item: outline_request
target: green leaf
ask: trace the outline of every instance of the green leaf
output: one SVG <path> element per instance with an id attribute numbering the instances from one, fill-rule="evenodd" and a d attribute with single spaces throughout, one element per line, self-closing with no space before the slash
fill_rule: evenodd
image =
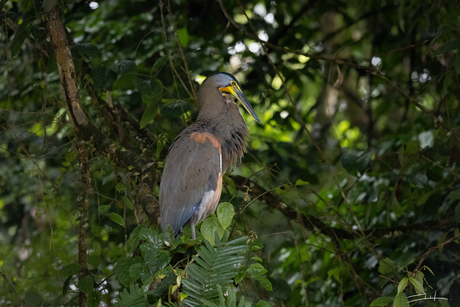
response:
<path id="1" fill-rule="evenodd" d="M 441 25 L 437 32 L 435 36 L 428 46 L 425 52 L 426 53 L 430 51 L 432 46 L 434 45 L 441 36 L 454 32 L 458 32 L 460 30 L 455 27 L 450 25 Z"/>
<path id="2" fill-rule="evenodd" d="M 100 262 L 100 256 L 98 255 L 93 254 L 88 256 L 88 260 L 87 260 L 89 264 L 96 268 L 99 266 Z"/>
<path id="3" fill-rule="evenodd" d="M 234 212 L 233 204 L 226 202 L 219 204 L 217 210 L 217 216 L 220 223 L 224 229 L 225 229 L 230 225 L 233 218 Z"/>
<path id="4" fill-rule="evenodd" d="M 455 216 L 458 223 L 460 223 L 460 204 L 458 204 L 455 209 Z"/>
<path id="5" fill-rule="evenodd" d="M 81 266 L 79 264 L 75 263 L 72 263 L 66 266 L 62 269 L 62 274 L 65 276 L 71 276 L 76 274 L 81 270 Z"/>
<path id="6" fill-rule="evenodd" d="M 99 212 L 101 213 L 105 213 L 107 211 L 111 208 L 111 205 L 101 205 L 99 208 Z"/>
<path id="7" fill-rule="evenodd" d="M 112 65 L 111 67 L 113 71 L 119 74 L 122 74 L 134 72 L 136 71 L 136 65 L 134 61 L 128 60 L 122 60 Z"/>
<path id="8" fill-rule="evenodd" d="M 154 103 L 150 104 L 149 104 L 144 112 L 140 121 L 140 128 L 142 129 L 145 127 L 153 120 L 157 113 L 157 105 Z"/>
<path id="9" fill-rule="evenodd" d="M 143 244 L 143 249 L 142 249 L 145 253 L 144 260 L 145 258 L 145 263 L 151 274 L 154 275 L 160 270 L 166 267 L 172 258 L 171 254 L 167 251 L 158 248 L 153 246 L 153 244 Z"/>
<path id="10" fill-rule="evenodd" d="M 263 267 L 260 263 L 254 263 L 256 264 L 252 264 L 246 271 L 246 276 L 249 277 L 254 278 L 258 276 L 262 276 L 264 274 L 268 272 L 268 270 Z"/>
<path id="11" fill-rule="evenodd" d="M 168 224 L 163 232 L 165 241 L 169 243 L 171 247 L 172 244 L 173 245 L 175 239 L 175 235 L 174 230 L 171 225 Z"/>
<path id="12" fill-rule="evenodd" d="M 258 276 L 253 279 L 255 279 L 261 283 L 261 284 L 266 290 L 271 291 L 272 291 L 272 285 L 270 281 L 266 277 L 260 276 Z"/>
<path id="13" fill-rule="evenodd" d="M 297 186 L 304 186 L 309 184 L 309 182 L 307 181 L 303 181 L 302 179 L 298 179 L 295 184 Z"/>
<path id="14" fill-rule="evenodd" d="M 123 195 L 122 199 L 125 205 L 131 210 L 133 210 L 133 205 L 130 199 L 124 196 Z"/>
<path id="15" fill-rule="evenodd" d="M 261 300 L 256 304 L 256 307 L 271 307 L 269 303 L 265 301 Z"/>
<path id="16" fill-rule="evenodd" d="M 160 100 L 163 94 L 164 87 L 160 80 L 156 79 L 152 80 L 145 80 L 138 78 L 134 80 L 134 85 L 138 91 L 142 94 L 142 98 L 143 102 L 147 104 L 156 103 Z"/>
<path id="17" fill-rule="evenodd" d="M 118 192 L 123 192 L 123 191 L 126 187 L 126 185 L 124 183 L 120 182 L 115 186 L 115 187 Z"/>
<path id="18" fill-rule="evenodd" d="M 229 286 L 227 286 L 228 304 L 227 306 L 230 307 L 236 307 L 236 296 L 235 292 L 232 287 L 231 288 L 229 284 Z"/>
<path id="19" fill-rule="evenodd" d="M 451 199 L 456 200 L 460 199 L 460 189 L 458 190 L 457 190 L 450 192 L 447 198 L 447 199 Z"/>
<path id="20" fill-rule="evenodd" d="M 11 52 L 11 56 L 14 57 L 20 51 L 23 44 L 28 34 L 29 30 L 28 26 L 30 21 L 30 18 L 23 20 L 22 24 L 19 26 L 12 41 L 11 42 L 10 48 Z"/>
<path id="21" fill-rule="evenodd" d="M 124 289 L 122 293 L 121 291 L 118 298 L 117 296 L 117 301 L 115 304 L 116 307 L 141 307 L 146 306 L 146 301 L 147 299 L 143 288 L 136 284 L 131 284 L 129 288 L 129 293 L 127 289 Z"/>
<path id="22" fill-rule="evenodd" d="M 159 248 L 163 246 L 163 241 L 160 235 L 155 231 L 149 228 L 145 228 L 145 227 L 141 229 L 139 233 L 139 237 L 141 240 L 145 240 L 149 242 L 150 243 L 152 243 L 155 248 Z"/>
<path id="23" fill-rule="evenodd" d="M 115 213 L 111 213 L 110 216 L 111 220 L 116 223 L 123 227 L 125 227 L 125 222 L 124 220 L 119 214 Z"/>
<path id="24" fill-rule="evenodd" d="M 349 153 L 345 153 L 341 158 L 341 163 L 342 165 L 348 173 L 352 173 L 356 168 L 357 159 L 359 159 L 354 155 Z"/>
<path id="25" fill-rule="evenodd" d="M 404 293 L 398 293 L 395 297 L 393 303 L 393 307 L 408 307 L 409 305 L 408 299 L 407 298 Z"/>
<path id="26" fill-rule="evenodd" d="M 379 273 L 383 274 L 384 275 L 392 272 L 394 264 L 393 261 L 388 258 L 385 258 L 380 261 L 379 262 L 379 267 L 378 269 Z"/>
<path id="27" fill-rule="evenodd" d="M 434 51 L 433 54 L 434 56 L 442 54 L 460 48 L 460 38 L 458 38 L 444 44 Z"/>
<path id="28" fill-rule="evenodd" d="M 197 256 L 193 255 L 194 262 L 190 262 L 187 269 L 187 278 L 182 279 L 183 288 L 183 292 L 189 296 L 183 302 L 188 306 L 200 306 L 199 302 L 201 298 L 211 301 L 217 299 L 219 296 L 217 285 L 227 285 L 233 283 L 232 279 L 239 273 L 241 264 L 245 262 L 246 256 L 240 254 L 248 251 L 247 241 L 249 237 L 243 237 L 227 242 L 224 241 L 219 243 L 214 247 L 207 240 L 197 251 Z"/>
<path id="29" fill-rule="evenodd" d="M 328 271 L 328 278 L 329 280 L 331 276 L 335 276 L 333 277 L 338 281 L 340 281 L 340 274 L 342 270 L 342 267 L 337 267 L 335 268 L 334 268 Z"/>
<path id="30" fill-rule="evenodd" d="M 72 280 L 72 275 L 70 276 L 68 276 L 64 282 L 62 290 L 62 296 L 65 296 L 68 290 L 70 284 L 71 278 Z"/>
<path id="31" fill-rule="evenodd" d="M 132 265 L 131 265 L 129 269 L 129 274 L 132 278 L 136 280 L 140 278 L 141 278 L 141 276 L 145 274 L 145 268 L 143 263 L 136 263 Z"/>
<path id="32" fill-rule="evenodd" d="M 370 307 L 383 307 L 388 305 L 393 302 L 394 298 L 390 297 L 379 297 L 370 304 Z"/>
<path id="33" fill-rule="evenodd" d="M 118 280 L 119 282 L 125 286 L 129 286 L 132 278 L 129 274 L 129 269 L 131 265 L 131 260 L 126 257 L 120 257 L 118 260 L 116 265 L 114 269 L 115 276 Z"/>
<path id="34" fill-rule="evenodd" d="M 95 86 L 102 89 L 106 89 L 111 86 L 116 79 L 117 78 L 117 74 L 111 70 L 105 67 L 101 66 L 96 66 L 98 67 L 93 68 L 90 75 L 91 79 L 92 79 Z"/>
<path id="35" fill-rule="evenodd" d="M 178 34 L 179 40 L 182 46 L 186 47 L 184 48 L 188 47 L 189 43 L 189 36 L 188 32 L 186 28 L 182 28 L 177 30 Z"/>
<path id="36" fill-rule="evenodd" d="M 423 287 L 424 280 L 424 276 L 423 272 L 419 271 L 418 271 L 415 277 L 415 278 L 422 286 Z"/>
<path id="37" fill-rule="evenodd" d="M 33 292 L 27 292 L 25 295 L 24 301 L 26 306 L 29 307 L 40 307 L 43 305 L 44 301 L 43 297 L 37 293 Z"/>
<path id="38" fill-rule="evenodd" d="M 201 299 L 201 301 L 205 306 L 212 307 L 220 307 L 214 303 L 209 301 L 205 299 Z"/>
<path id="39" fill-rule="evenodd" d="M 372 157 L 372 152 L 369 152 L 362 154 L 356 161 L 357 168 L 360 173 L 364 173 L 364 172 L 367 168 Z"/>
<path id="40" fill-rule="evenodd" d="M 79 290 L 86 294 L 90 294 L 93 290 L 93 280 L 92 276 L 88 275 L 89 276 L 85 276 L 79 279 L 78 286 Z"/>
<path id="41" fill-rule="evenodd" d="M 204 238 L 210 242 L 213 247 L 215 244 L 215 240 L 214 233 L 217 232 L 219 236 L 219 238 L 222 238 L 225 230 L 221 225 L 217 217 L 213 216 L 211 216 L 204 220 L 204 221 L 201 226 L 201 232 Z"/>
<path id="42" fill-rule="evenodd" d="M 415 289 L 417 294 L 425 293 L 423 286 L 423 284 L 419 282 L 420 281 L 414 278 L 410 277 L 409 276 L 409 281 L 411 282 Z"/>
<path id="43" fill-rule="evenodd" d="M 407 277 L 404 278 L 399 282 L 398 287 L 398 294 L 402 292 L 406 287 L 408 283 L 408 281 L 409 281 Z"/>

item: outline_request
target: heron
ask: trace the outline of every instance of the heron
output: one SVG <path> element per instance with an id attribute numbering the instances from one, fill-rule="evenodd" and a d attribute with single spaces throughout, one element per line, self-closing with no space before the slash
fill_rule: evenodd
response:
<path id="1" fill-rule="evenodd" d="M 248 127 L 239 110 L 237 103 L 238 100 L 259 124 L 261 123 L 256 113 L 247 99 L 237 79 L 232 74 L 221 72 L 208 77 L 202 84 L 197 94 L 198 108 L 198 116 L 195 123 L 183 130 L 174 140 L 167 155 L 161 180 L 159 198 L 161 218 L 161 227 L 164 232 L 167 225 L 172 226 L 176 237 L 188 221 L 192 227 L 192 239 L 196 239 L 195 226 L 216 210 L 222 190 L 223 175 L 228 168 L 236 165 L 241 159 L 245 151 L 249 133 Z"/>

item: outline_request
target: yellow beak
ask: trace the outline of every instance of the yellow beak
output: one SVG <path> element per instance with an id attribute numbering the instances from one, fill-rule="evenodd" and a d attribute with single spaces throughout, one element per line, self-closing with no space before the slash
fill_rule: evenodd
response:
<path id="1" fill-rule="evenodd" d="M 224 88 L 219 88 L 220 91 L 229 93 L 236 97 L 238 101 L 240 101 L 243 106 L 253 117 L 258 123 L 261 123 L 257 115 L 249 102 L 245 96 L 242 90 L 235 81 L 235 84 Z"/>

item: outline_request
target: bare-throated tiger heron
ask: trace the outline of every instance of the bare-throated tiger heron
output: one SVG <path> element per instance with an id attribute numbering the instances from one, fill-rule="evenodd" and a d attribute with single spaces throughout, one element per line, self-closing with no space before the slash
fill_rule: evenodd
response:
<path id="1" fill-rule="evenodd" d="M 246 148 L 246 143 L 249 132 L 246 124 L 235 101 L 235 97 L 260 124 L 259 118 L 245 96 L 239 83 L 233 75 L 226 73 L 218 73 L 207 78 L 202 84 L 198 92 L 198 117 L 195 123 L 183 130 L 175 139 L 168 153 L 161 181 L 159 198 L 161 214 L 161 226 L 164 232 L 166 225 L 171 225 L 176 235 L 189 220 L 192 228 L 192 236 L 195 240 L 195 226 L 209 215 L 215 211 L 219 201 L 222 189 L 222 176 L 229 166 L 235 165 L 242 156 Z"/>

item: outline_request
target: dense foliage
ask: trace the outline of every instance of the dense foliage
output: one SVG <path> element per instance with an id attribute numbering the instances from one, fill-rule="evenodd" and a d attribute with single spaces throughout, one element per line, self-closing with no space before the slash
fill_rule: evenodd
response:
<path id="1" fill-rule="evenodd" d="M 409 306 L 459 306 L 460 270 L 459 228 L 460 214 L 460 111 L 460 36 L 459 1 L 430 1 L 258 0 L 82 1 L 57 1 L 60 19 L 51 14 L 55 1 L 4 1 L 0 2 L 2 28 L 0 45 L 0 306 L 155 306 L 162 305 L 217 306 Z M 158 229 L 158 186 L 167 149 L 178 133 L 196 119 L 196 92 L 205 77 L 221 70 L 236 75 L 261 121 L 261 126 L 242 108 L 250 133 L 249 149 L 241 164 L 226 173 L 219 211 L 201 224 L 197 241 L 191 240 L 189 227 L 179 239 Z M 69 44 L 71 57 L 63 60 L 59 52 L 68 46 L 56 44 L 54 33 Z M 70 79 L 65 79 L 65 64 L 76 66 Z M 69 97 L 66 90 L 76 85 L 79 96 Z M 78 115 L 72 107 L 80 105 L 84 113 Z M 80 119 L 87 118 L 88 124 L 80 125 Z"/>

